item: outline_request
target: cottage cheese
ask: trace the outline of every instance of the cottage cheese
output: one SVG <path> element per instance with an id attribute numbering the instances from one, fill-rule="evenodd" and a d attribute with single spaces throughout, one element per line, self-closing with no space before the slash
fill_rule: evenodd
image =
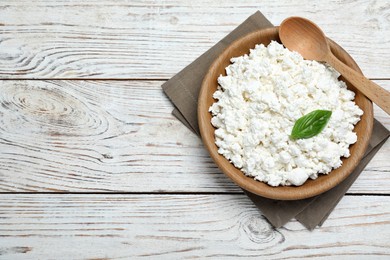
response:
<path id="1" fill-rule="evenodd" d="M 261 44 L 250 50 L 250 54 L 230 59 L 232 63 L 226 69 L 226 76 L 221 75 L 218 79 L 219 87 L 213 96 L 217 101 L 209 108 L 213 116 L 211 122 L 215 129 L 215 142 L 218 147 L 218 151 L 245 174 L 272 186 L 287 185 L 302 185 L 308 178 L 315 179 L 320 174 L 326 174 L 342 165 L 341 157 L 350 157 L 349 146 L 357 141 L 357 135 L 353 132 L 354 126 L 359 120 L 363 112 L 354 102 L 354 92 L 347 90 L 345 83 L 338 80 L 339 73 L 327 65 L 314 61 L 304 60 L 300 54 L 288 50 L 274 40 L 266 47 Z M 290 135 L 295 121 L 304 115 L 316 109 L 332 110 L 332 116 L 323 131 L 318 135 L 308 139 L 291 140 Z"/>

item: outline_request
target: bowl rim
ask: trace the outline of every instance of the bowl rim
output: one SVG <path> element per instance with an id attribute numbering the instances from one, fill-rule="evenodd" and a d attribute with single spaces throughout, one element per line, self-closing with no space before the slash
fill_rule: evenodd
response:
<path id="1" fill-rule="evenodd" d="M 320 174 L 316 180 L 307 180 L 302 186 L 280 186 L 274 187 L 262 182 L 254 180 L 253 177 L 246 176 L 241 170 L 237 168 L 224 157 L 217 152 L 218 149 L 215 143 L 214 129 L 213 131 L 212 138 L 206 133 L 210 127 L 215 129 L 211 124 L 211 122 L 204 119 L 205 113 L 211 114 L 208 110 L 207 101 L 203 102 L 206 96 L 208 87 L 207 83 L 212 77 L 212 71 L 223 61 L 227 58 L 233 58 L 226 55 L 241 43 L 261 33 L 274 33 L 278 37 L 279 26 L 275 26 L 269 28 L 257 30 L 249 33 L 244 36 L 237 39 L 228 45 L 218 56 L 212 63 L 204 76 L 199 94 L 197 111 L 198 115 L 198 122 L 201 138 L 203 143 L 210 155 L 221 171 L 235 183 L 243 189 L 260 196 L 272 199 L 285 200 L 295 200 L 313 197 L 327 191 L 336 186 L 347 178 L 353 171 L 362 158 L 367 147 L 371 136 L 373 125 L 373 109 L 372 102 L 360 92 L 355 89 L 356 96 L 362 95 L 362 102 L 367 102 L 368 106 L 364 109 L 364 114 L 361 119 L 362 122 L 364 116 L 367 126 L 364 138 L 360 143 L 353 157 L 355 164 L 353 167 L 343 174 L 331 175 L 336 171 L 340 171 L 343 166 L 335 170 L 333 169 L 328 175 Z M 349 64 L 346 64 L 362 74 L 360 68 L 349 54 L 335 42 L 328 38 L 332 51 L 336 50 L 340 52 L 339 55 L 343 55 Z M 319 178 L 326 178 L 325 181 L 319 182 Z M 315 184 L 305 185 L 309 182 L 313 182 Z M 351 84 L 347 83 L 349 89 Z M 237 169 L 241 174 L 237 174 Z M 235 171 L 231 167 L 236 169 Z"/>

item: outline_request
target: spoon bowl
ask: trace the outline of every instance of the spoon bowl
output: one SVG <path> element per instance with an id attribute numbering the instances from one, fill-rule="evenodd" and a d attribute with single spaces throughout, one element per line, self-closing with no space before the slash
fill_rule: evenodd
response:
<path id="1" fill-rule="evenodd" d="M 295 51 L 299 53 L 306 59 L 310 60 L 325 61 L 325 56 L 330 50 L 325 34 L 322 31 L 317 25 L 304 18 L 298 17 L 293 17 L 288 19 L 284 20 L 280 26 L 279 33 L 280 39 L 285 46 L 292 51 Z M 302 38 L 304 35 L 304 41 Z"/>
<path id="2" fill-rule="evenodd" d="M 310 60 L 325 61 L 337 70 L 344 78 L 350 82 L 361 92 L 373 102 L 383 109 L 386 113 L 390 114 L 390 93 L 381 87 L 349 67 L 338 59 L 331 51 L 326 36 L 318 26 L 309 20 L 301 17 L 291 17 L 284 20 L 281 24 L 279 30 L 279 37 L 284 46 L 290 50 L 298 52 L 306 59 Z"/>

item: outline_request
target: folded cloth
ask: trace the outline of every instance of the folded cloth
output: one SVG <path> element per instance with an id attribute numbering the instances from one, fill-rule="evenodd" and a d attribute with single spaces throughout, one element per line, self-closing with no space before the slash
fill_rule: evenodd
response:
<path id="1" fill-rule="evenodd" d="M 365 155 L 351 175 L 340 184 L 332 189 L 320 195 L 307 199 L 291 201 L 286 201 L 274 200 L 262 197 L 244 190 L 245 194 L 249 197 L 271 224 L 277 228 L 282 226 L 294 217 L 306 227 L 311 230 L 323 223 L 359 175 L 364 168 L 388 138 L 390 133 L 385 127 L 375 120 L 373 132 L 370 142 Z M 228 45 L 235 40 L 251 32 L 273 26 L 258 10 L 223 39 L 189 65 L 161 86 L 163 90 L 175 106 L 172 114 L 196 134 L 200 136 L 197 119 L 197 101 L 202 81 L 211 64 Z"/>

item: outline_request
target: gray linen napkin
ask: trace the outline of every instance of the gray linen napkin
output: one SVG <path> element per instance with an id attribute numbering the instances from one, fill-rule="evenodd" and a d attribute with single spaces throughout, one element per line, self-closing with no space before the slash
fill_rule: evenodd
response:
<path id="1" fill-rule="evenodd" d="M 336 187 L 320 195 L 308 199 L 292 201 L 284 201 L 268 199 L 254 194 L 244 190 L 245 194 L 249 197 L 271 224 L 277 228 L 282 226 L 294 217 L 306 227 L 311 230 L 323 223 L 359 175 L 364 168 L 384 143 L 389 136 L 390 132 L 377 121 L 375 120 L 373 132 L 370 143 L 365 155 L 359 165 L 349 177 Z M 197 101 L 199 92 L 203 78 L 209 67 L 216 57 L 232 42 L 236 39 L 253 31 L 273 26 L 258 10 L 223 39 L 168 81 L 162 85 L 163 90 L 175 106 L 172 114 L 196 134 L 200 137 L 197 120 Z"/>

